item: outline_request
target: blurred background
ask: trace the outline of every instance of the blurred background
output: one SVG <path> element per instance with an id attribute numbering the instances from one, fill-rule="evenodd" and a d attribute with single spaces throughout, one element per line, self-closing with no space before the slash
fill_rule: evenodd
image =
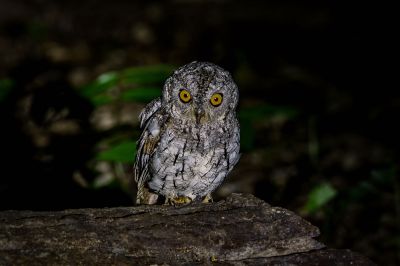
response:
<path id="1" fill-rule="evenodd" d="M 321 229 L 321 241 L 334 248 L 348 248 L 366 255 L 381 265 L 395 265 L 400 262 L 400 230 L 399 137 L 400 97 L 389 81 L 390 71 L 385 59 L 391 58 L 389 36 L 384 32 L 391 19 L 376 6 L 342 3 L 335 1 L 263 1 L 256 2 L 223 0 L 193 1 L 100 1 L 0 0 L 0 176 L 0 209 L 58 210 L 67 208 L 132 206 L 132 171 L 136 141 L 139 137 L 138 114 L 147 102 L 160 95 L 163 82 L 175 68 L 195 60 L 214 62 L 231 72 L 240 89 L 241 160 L 222 187 L 215 194 L 216 199 L 221 199 L 233 192 L 252 193 L 273 205 L 285 207 L 301 215 Z"/>

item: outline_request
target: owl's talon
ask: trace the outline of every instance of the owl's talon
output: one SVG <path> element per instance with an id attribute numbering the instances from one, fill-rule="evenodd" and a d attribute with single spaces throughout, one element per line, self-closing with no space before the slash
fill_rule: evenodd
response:
<path id="1" fill-rule="evenodd" d="M 207 194 L 202 201 L 202 203 L 209 203 L 213 202 L 213 200 L 211 194 Z"/>
<path id="2" fill-rule="evenodd" d="M 167 200 L 167 204 L 175 206 L 188 204 L 192 202 L 192 199 L 190 197 L 182 196 L 180 197 L 172 198 L 168 198 Z"/>

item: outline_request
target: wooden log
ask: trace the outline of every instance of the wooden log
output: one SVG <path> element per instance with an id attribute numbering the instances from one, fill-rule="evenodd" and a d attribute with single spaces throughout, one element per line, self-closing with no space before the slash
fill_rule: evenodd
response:
<path id="1" fill-rule="evenodd" d="M 118 265 L 187 265 L 200 264 L 235 265 L 356 265 L 374 265 L 367 258 L 347 250 L 336 250 L 324 249 L 324 245 L 313 239 L 319 235 L 318 228 L 286 209 L 271 206 L 251 195 L 233 194 L 224 201 L 206 204 L 192 204 L 180 207 L 168 206 L 142 206 L 96 209 L 77 209 L 53 212 L 13 211 L 0 211 L 0 265 L 74 265 L 78 264 L 89 265 L 111 264 Z"/>

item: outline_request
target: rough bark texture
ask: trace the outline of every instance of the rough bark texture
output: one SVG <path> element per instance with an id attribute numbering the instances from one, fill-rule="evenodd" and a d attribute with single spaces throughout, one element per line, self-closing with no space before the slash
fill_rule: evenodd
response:
<path id="1" fill-rule="evenodd" d="M 64 265 L 79 264 L 90 265 L 111 264 L 126 265 L 175 264 L 261 265 L 374 265 L 369 260 L 362 256 L 347 250 L 336 250 L 324 249 L 324 245 L 313 239 L 320 234 L 317 228 L 288 210 L 272 206 L 250 195 L 233 194 L 224 201 L 207 204 L 193 204 L 181 207 L 165 206 L 143 206 L 97 209 L 79 209 L 54 212 L 10 211 L 0 212 L 0 265 L 22 264 L 31 265 Z"/>

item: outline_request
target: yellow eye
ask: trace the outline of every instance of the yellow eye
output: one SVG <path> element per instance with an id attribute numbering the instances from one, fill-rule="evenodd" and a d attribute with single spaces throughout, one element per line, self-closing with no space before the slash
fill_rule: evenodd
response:
<path id="1" fill-rule="evenodd" d="M 191 100 L 191 96 L 189 92 L 186 90 L 184 89 L 180 91 L 179 96 L 181 101 L 185 103 L 187 103 Z"/>
<path id="2" fill-rule="evenodd" d="M 214 93 L 210 99 L 211 104 L 214 106 L 219 106 L 222 102 L 223 98 L 222 94 L 219 93 L 215 93 L 215 95 Z"/>

